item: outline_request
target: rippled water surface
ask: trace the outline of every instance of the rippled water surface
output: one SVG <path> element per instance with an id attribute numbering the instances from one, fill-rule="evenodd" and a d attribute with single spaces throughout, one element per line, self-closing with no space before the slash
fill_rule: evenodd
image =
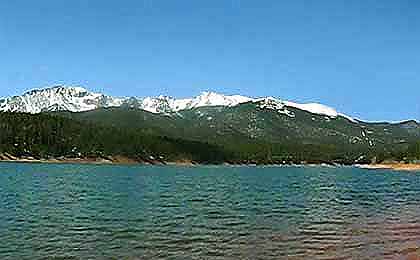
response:
<path id="1" fill-rule="evenodd" d="M 300 168 L 216 167 L 97 166 L 83 165 L 12 164 L 2 163 L 0 169 L 0 259 L 403 259 L 411 254 L 418 254 L 420 245 L 420 173 L 385 171 L 373 171 L 351 168 L 304 167 Z"/>

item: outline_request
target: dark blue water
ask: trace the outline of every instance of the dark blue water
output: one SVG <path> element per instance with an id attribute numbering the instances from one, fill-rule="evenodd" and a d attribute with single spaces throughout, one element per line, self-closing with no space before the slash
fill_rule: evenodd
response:
<path id="1" fill-rule="evenodd" d="M 353 168 L 331 168 L 315 167 L 293 168 L 225 167 L 177 167 L 20 164 L 2 163 L 0 169 L 0 259 L 402 259 L 420 248 L 420 173 L 413 173 L 389 171 L 371 171 Z"/>

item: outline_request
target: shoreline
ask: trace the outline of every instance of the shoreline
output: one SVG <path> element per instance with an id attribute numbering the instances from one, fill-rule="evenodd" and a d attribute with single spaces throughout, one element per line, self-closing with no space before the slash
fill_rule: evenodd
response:
<path id="1" fill-rule="evenodd" d="M 288 164 L 270 164 L 238 163 L 239 164 L 225 162 L 218 164 L 209 164 L 199 163 L 187 160 L 171 161 L 158 161 L 154 160 L 144 161 L 145 160 L 139 161 L 121 156 L 102 158 L 59 158 L 47 159 L 21 158 L 11 157 L 0 154 L 0 163 L 34 163 L 57 164 L 80 164 L 103 165 L 150 165 L 173 166 L 188 166 L 211 165 L 238 166 L 251 166 L 274 167 L 305 167 L 303 166 L 312 167 L 320 166 L 329 167 L 353 167 L 370 170 L 385 170 L 408 171 L 420 171 L 420 163 L 389 163 L 367 164 L 357 164 L 347 165 L 318 163 Z"/>
<path id="2" fill-rule="evenodd" d="M 9 154 L 0 154 L 0 162 L 17 163 L 34 163 L 57 164 L 81 164 L 104 165 L 181 165 L 186 166 L 191 165 L 191 166 L 200 164 L 190 161 L 186 160 L 172 161 L 166 162 L 168 161 L 148 160 L 137 160 L 122 156 L 95 157 L 87 158 L 53 158 L 47 159 L 43 158 L 39 159 L 31 157 L 16 157 Z"/>

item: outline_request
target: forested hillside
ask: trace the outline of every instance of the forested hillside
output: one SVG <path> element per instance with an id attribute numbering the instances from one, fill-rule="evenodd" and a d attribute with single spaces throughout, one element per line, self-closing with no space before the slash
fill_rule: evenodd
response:
<path id="1" fill-rule="evenodd" d="M 189 141 L 161 136 L 148 135 L 131 129 L 96 125 L 92 123 L 73 120 L 67 118 L 42 114 L 33 115 L 20 113 L 0 113 L 0 153 L 8 153 L 18 157 L 25 156 L 31 156 L 36 158 L 65 157 L 104 157 L 114 155 L 126 156 L 139 161 L 165 161 L 188 160 L 204 163 L 215 163 L 225 161 L 228 157 L 226 153 L 216 146 L 196 141 Z"/>
<path id="2" fill-rule="evenodd" d="M 232 107 L 205 107 L 186 110 L 168 114 L 154 114 L 140 109 L 122 108 L 109 108 L 77 113 L 60 112 L 55 114 L 78 120 L 109 126 L 118 126 L 134 129 L 140 132 L 157 134 L 186 140 L 203 141 L 222 147 L 231 154 L 230 160 L 238 162 L 281 163 L 319 162 L 352 163 L 366 163 L 374 161 L 393 160 L 408 160 L 417 156 L 412 147 L 420 137 L 420 126 L 414 121 L 409 121 L 396 124 L 386 123 L 367 123 L 359 121 L 353 121 L 343 117 L 332 118 L 307 112 L 290 107 L 280 110 L 267 109 L 253 103 L 247 103 Z"/>

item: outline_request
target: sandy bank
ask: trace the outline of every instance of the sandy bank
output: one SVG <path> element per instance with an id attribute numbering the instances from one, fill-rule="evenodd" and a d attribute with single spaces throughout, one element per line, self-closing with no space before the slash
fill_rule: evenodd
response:
<path id="1" fill-rule="evenodd" d="M 385 164 L 377 164 L 361 165 L 357 165 L 357 167 L 365 169 L 387 169 L 405 171 L 420 171 L 420 164 L 416 164 L 410 163 L 406 164 L 402 163 L 389 163 Z"/>

